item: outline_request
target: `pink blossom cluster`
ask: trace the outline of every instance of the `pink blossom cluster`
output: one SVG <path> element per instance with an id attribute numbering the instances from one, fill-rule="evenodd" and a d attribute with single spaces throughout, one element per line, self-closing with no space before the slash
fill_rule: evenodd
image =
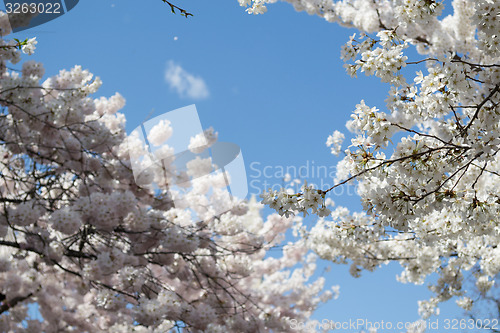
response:
<path id="1" fill-rule="evenodd" d="M 209 160 L 196 159 L 188 163 L 186 173 L 194 179 L 183 205 L 172 206 L 167 187 L 154 187 L 149 184 L 166 171 L 176 174 L 171 163 L 150 170 L 149 182 L 135 182 L 130 156 L 146 155 L 147 149 L 134 134 L 126 135 L 124 115 L 118 112 L 126 102 L 118 93 L 109 98 L 94 96 L 101 84 L 100 79 L 78 66 L 41 81 L 45 71 L 41 63 L 25 61 L 21 71 L 10 70 L 10 65 L 20 62 L 20 52 L 13 42 L 0 38 L 0 102 L 4 110 L 0 113 L 0 295 L 0 332 L 168 332 L 178 330 L 193 332 L 290 332 L 290 320 L 307 321 L 316 307 L 334 294 L 324 289 L 324 278 L 315 278 L 315 258 L 300 239 L 286 244 L 282 256 L 268 256 L 269 251 L 283 245 L 285 232 L 300 224 L 300 220 L 273 215 L 262 218 L 260 212 L 262 206 L 254 200 L 231 202 L 216 188 L 227 185 L 221 173 L 199 178 L 213 167 Z M 165 120 L 152 129 L 151 143 L 169 152 L 168 141 L 173 129 Z M 218 134 L 209 128 L 203 135 L 209 145 L 215 142 Z M 28 310 L 30 304 L 37 304 L 42 320 L 30 317 Z M 200 151 L 201 134 L 191 139 L 190 149 Z M 34 40 L 29 40 L 24 52 L 30 55 L 34 50 Z M 209 193 L 218 200 L 207 200 Z"/>

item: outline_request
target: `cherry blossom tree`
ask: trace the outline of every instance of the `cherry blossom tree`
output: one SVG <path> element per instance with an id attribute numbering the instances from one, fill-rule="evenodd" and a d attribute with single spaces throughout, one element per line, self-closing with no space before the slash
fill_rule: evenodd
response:
<path id="1" fill-rule="evenodd" d="M 298 10 L 359 30 L 342 48 L 341 56 L 348 74 L 355 78 L 359 73 L 375 76 L 391 86 L 383 110 L 360 101 L 346 126 L 355 135 L 338 165 L 337 185 L 328 189 L 317 189 L 304 185 L 298 194 L 284 190 L 265 193 L 262 201 L 286 216 L 298 213 L 315 213 L 320 217 L 312 230 L 303 230 L 309 247 L 323 258 L 338 263 L 351 262 L 351 275 L 358 276 L 363 269 L 371 271 L 391 261 L 398 261 L 403 269 L 398 281 L 422 284 L 430 274 L 437 273 L 437 281 L 429 285 L 434 297 L 419 302 L 419 312 L 424 319 L 439 312 L 438 304 L 453 298 L 463 309 L 470 310 L 476 302 L 487 298 L 500 270 L 500 139 L 500 2 L 492 0 L 456 0 L 447 2 L 428 0 L 286 0 Z M 364 212 L 352 213 L 342 207 L 330 210 L 324 201 L 331 189 L 347 183 L 356 183 Z M 249 13 L 262 14 L 274 0 L 239 0 Z M 337 156 L 342 150 L 343 134 L 335 131 L 326 143 Z M 408 49 L 415 49 L 420 56 L 408 56 Z M 450 15 L 442 15 L 445 4 Z"/>
<path id="2" fill-rule="evenodd" d="M 156 186 L 144 181 L 139 185 L 134 176 L 131 155 L 137 156 L 146 151 L 146 147 L 124 131 L 125 117 L 119 111 L 126 102 L 119 93 L 109 98 L 93 97 L 101 84 L 100 79 L 78 66 L 42 81 L 44 66 L 34 61 L 25 61 L 19 71 L 12 67 L 21 61 L 21 52 L 33 54 L 37 40 L 13 41 L 1 38 L 0 43 L 0 237 L 0 332 L 171 332 L 290 332 L 290 321 L 306 323 L 316 307 L 333 296 L 334 292 L 323 290 L 324 278 L 315 278 L 315 255 L 309 252 L 305 241 L 299 238 L 284 244 L 284 233 L 300 226 L 300 219 L 285 218 L 275 214 L 262 218 L 260 214 L 261 205 L 254 200 L 237 202 L 224 200 L 223 192 L 214 187 L 210 195 L 220 199 L 220 213 L 212 216 L 189 203 L 200 202 L 207 196 L 205 185 L 220 182 L 221 172 L 195 179 L 187 207 L 174 207 L 165 186 Z M 176 130 L 163 121 L 155 138 L 168 149 L 168 133 Z M 153 168 L 149 175 L 154 181 L 164 171 L 172 171 L 173 177 L 179 176 L 164 163 L 163 168 Z M 0 13 L 0 28 L 4 37 L 9 30 L 7 15 Z M 196 173 L 203 161 L 188 164 L 188 173 Z M 30 306 L 38 306 L 38 318 L 33 318 L 28 311 Z M 209 129 L 211 145 L 217 134 Z M 270 255 L 275 248 L 281 251 Z"/>

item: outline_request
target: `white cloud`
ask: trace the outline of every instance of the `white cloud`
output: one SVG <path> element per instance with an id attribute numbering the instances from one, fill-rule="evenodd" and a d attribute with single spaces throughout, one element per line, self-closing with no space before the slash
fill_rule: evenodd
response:
<path id="1" fill-rule="evenodd" d="M 208 97 L 209 93 L 208 88 L 205 82 L 201 77 L 193 75 L 184 70 L 181 66 L 170 60 L 167 65 L 167 68 L 165 74 L 165 79 L 169 86 L 173 90 L 181 97 L 188 97 L 194 99 L 203 99 Z"/>

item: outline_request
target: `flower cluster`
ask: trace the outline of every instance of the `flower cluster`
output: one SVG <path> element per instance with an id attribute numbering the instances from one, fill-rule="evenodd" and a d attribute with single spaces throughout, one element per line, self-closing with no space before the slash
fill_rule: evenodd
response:
<path id="1" fill-rule="evenodd" d="M 287 190 L 275 191 L 271 189 L 261 194 L 263 204 L 265 204 L 278 211 L 280 215 L 284 215 L 288 217 L 296 212 L 302 212 L 305 216 L 310 209 L 312 214 L 316 214 L 320 217 L 326 217 L 332 212 L 326 207 L 325 198 L 325 191 L 315 189 L 311 186 L 307 186 L 307 181 L 301 188 L 302 192 L 295 194 L 287 193 Z"/>
<path id="2" fill-rule="evenodd" d="M 373 75 L 381 78 L 382 82 L 389 82 L 397 86 L 404 84 L 405 80 L 400 71 L 406 64 L 407 56 L 403 55 L 403 50 L 409 46 L 406 42 L 400 42 L 393 30 L 383 30 L 378 33 L 379 40 L 374 39 L 362 33 L 356 41 L 356 34 L 352 35 L 349 40 L 342 48 L 341 56 L 345 61 L 350 60 L 355 60 L 359 54 L 360 59 L 356 60 L 354 64 L 346 64 L 345 66 L 350 76 L 356 76 L 358 71 L 364 72 L 366 76 Z M 375 47 L 379 42 L 382 47 Z"/>
<path id="3" fill-rule="evenodd" d="M 36 37 L 32 38 L 31 38 L 28 40 L 26 42 L 22 47 L 22 52 L 26 54 L 31 55 L 33 54 L 36 48 L 35 46 L 38 42 L 36 41 Z"/>
<path id="4" fill-rule="evenodd" d="M 500 54 L 500 37 L 498 31 L 500 31 L 500 23 L 498 17 L 500 13 L 500 5 L 498 2 L 491 0 L 482 0 L 478 1 L 475 1 L 474 7 L 475 11 L 473 17 L 472 23 L 477 26 L 481 43 L 479 46 L 485 53 L 493 57 L 498 57 Z"/>
<path id="5" fill-rule="evenodd" d="M 329 136 L 326 143 L 327 147 L 331 147 L 331 153 L 336 156 L 338 156 L 340 152 L 342 145 L 343 141 L 345 138 L 344 134 L 336 130 L 333 134 Z"/>

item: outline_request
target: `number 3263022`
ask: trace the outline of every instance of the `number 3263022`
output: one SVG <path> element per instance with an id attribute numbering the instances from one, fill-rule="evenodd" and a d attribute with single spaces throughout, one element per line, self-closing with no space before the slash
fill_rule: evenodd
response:
<path id="1" fill-rule="evenodd" d="M 444 329 L 462 329 L 460 330 L 467 329 L 476 329 L 495 330 L 498 328 L 498 324 L 499 320 L 497 319 L 444 319 Z"/>
<path id="2" fill-rule="evenodd" d="M 34 14 L 62 14 L 63 12 L 60 3 L 57 2 L 53 3 L 48 2 L 44 3 L 6 3 L 6 13 L 9 14 L 13 13 L 16 14 L 29 14 L 27 13 Z"/>

